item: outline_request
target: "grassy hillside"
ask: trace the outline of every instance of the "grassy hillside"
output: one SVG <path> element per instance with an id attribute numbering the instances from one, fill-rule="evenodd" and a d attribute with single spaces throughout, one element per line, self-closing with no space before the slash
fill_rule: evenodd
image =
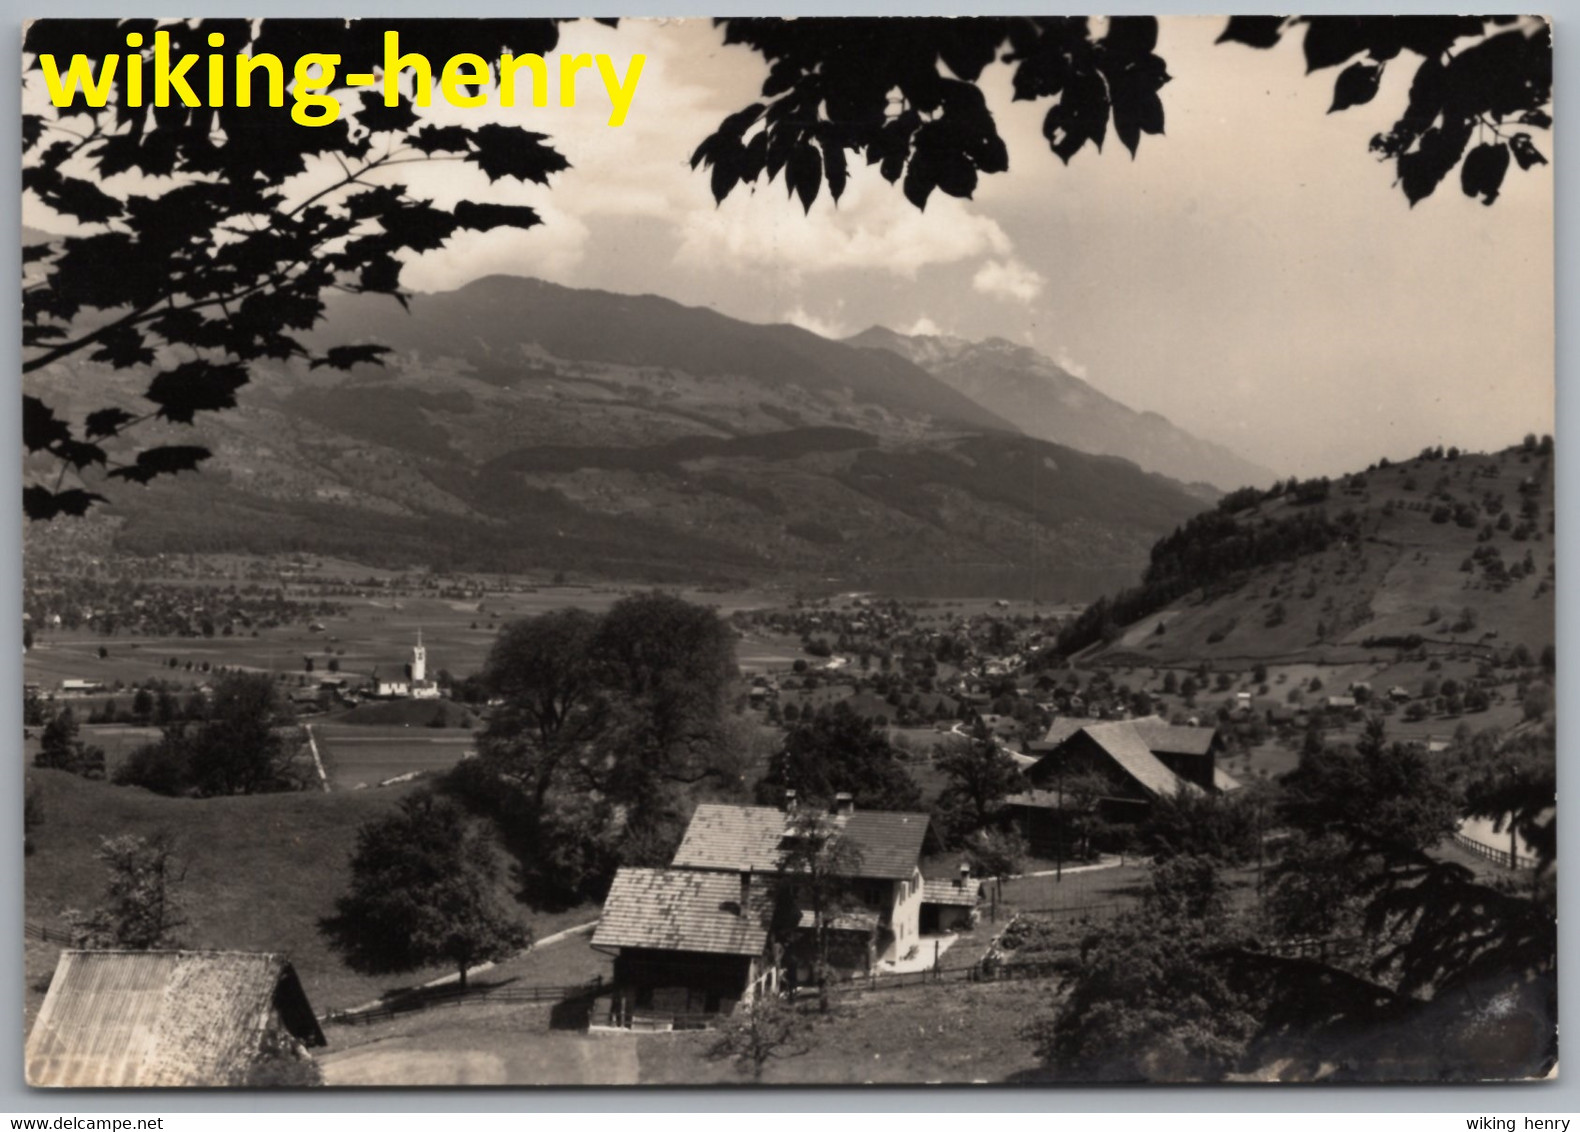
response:
<path id="1" fill-rule="evenodd" d="M 35 833 L 35 850 L 25 860 L 25 915 L 28 920 L 58 927 L 67 908 L 88 909 L 98 902 L 105 875 L 94 855 L 101 837 L 171 831 L 186 869 L 182 887 L 188 919 L 183 941 L 194 947 L 284 952 L 296 966 L 315 1010 L 356 1005 L 391 989 L 450 973 L 443 968 L 396 977 L 370 978 L 351 973 L 325 945 L 315 926 L 344 889 L 358 825 L 390 811 L 406 791 L 400 788 L 193 800 L 158 797 L 143 790 L 88 781 L 62 772 L 31 769 L 26 777 L 41 793 L 45 823 Z M 29 1010 L 36 1009 L 53 962 L 53 949 L 29 944 Z M 585 908 L 543 917 L 523 909 L 523 917 L 540 936 L 590 918 Z"/>
<path id="2" fill-rule="evenodd" d="M 1535 656 L 1555 641 L 1554 488 L 1551 453 L 1519 447 L 1489 455 L 1419 458 L 1248 503 L 1249 495 L 1226 497 L 1224 513 L 1201 521 L 1154 548 L 1148 584 L 1113 599 L 1106 639 L 1087 654 L 1108 660 L 1155 664 L 1265 660 L 1340 662 L 1418 648 L 1500 654 L 1521 645 Z M 1089 613 L 1085 629 L 1091 630 L 1103 611 Z M 1168 596 L 1182 578 L 1187 589 L 1181 596 Z M 1165 600 L 1148 599 L 1149 585 Z"/>

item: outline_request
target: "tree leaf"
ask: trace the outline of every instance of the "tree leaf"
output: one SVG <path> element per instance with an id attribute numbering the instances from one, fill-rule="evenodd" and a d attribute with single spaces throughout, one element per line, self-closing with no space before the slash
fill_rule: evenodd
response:
<path id="1" fill-rule="evenodd" d="M 245 367 L 238 363 L 211 363 L 204 359 L 182 363 L 173 370 L 161 373 L 154 378 L 144 396 L 159 406 L 158 416 L 176 423 L 190 424 L 197 412 L 234 408 L 236 401 L 236 391 L 250 380 Z"/>
<path id="2" fill-rule="evenodd" d="M 57 492 L 35 485 L 24 488 L 23 493 L 24 514 L 28 519 L 36 521 L 47 521 L 61 515 L 82 517 L 93 503 L 105 501 L 103 496 L 80 489 L 69 489 Z"/>
<path id="3" fill-rule="evenodd" d="M 1286 18 L 1278 16 L 1232 16 L 1228 21 L 1224 30 L 1217 39 L 1215 43 L 1236 42 L 1252 47 L 1264 49 L 1274 47 L 1280 40 Z"/>
<path id="4" fill-rule="evenodd" d="M 471 133 L 475 150 L 466 158 L 481 167 L 492 182 L 505 177 L 547 185 L 549 174 L 569 169 L 569 162 L 546 142 L 547 136 L 518 127 L 486 123 Z"/>
<path id="5" fill-rule="evenodd" d="M 138 453 L 135 464 L 111 470 L 109 476 L 147 485 L 156 476 L 194 470 L 200 462 L 212 456 L 209 449 L 197 446 L 161 446 Z"/>
<path id="6" fill-rule="evenodd" d="M 326 366 L 339 370 L 348 371 L 358 364 L 381 364 L 381 357 L 391 351 L 390 347 L 374 344 L 359 344 L 361 345 L 338 346 L 330 348 L 324 356 L 313 358 L 310 364 L 311 370 Z"/>
<path id="7" fill-rule="evenodd" d="M 469 148 L 469 131 L 460 126 L 440 126 L 429 124 L 405 139 L 407 144 L 427 154 L 442 152 L 457 153 L 466 153 Z"/>
<path id="8" fill-rule="evenodd" d="M 1461 171 L 1461 182 L 1464 193 L 1471 197 L 1481 197 L 1484 205 L 1491 205 L 1497 197 L 1509 166 L 1510 158 L 1509 147 L 1502 142 L 1477 145 L 1466 155 Z"/>
<path id="9" fill-rule="evenodd" d="M 1519 163 L 1521 170 L 1528 170 L 1536 164 L 1546 165 L 1548 162 L 1544 155 L 1534 147 L 1530 135 L 1522 132 L 1514 135 L 1510 138 L 1509 145 L 1515 159 Z"/>
<path id="10" fill-rule="evenodd" d="M 404 132 L 417 123 L 418 118 L 409 99 L 402 94 L 394 107 L 387 106 L 382 92 L 364 91 L 360 97 L 362 108 L 357 115 L 357 121 L 373 133 L 390 132 Z"/>
<path id="11" fill-rule="evenodd" d="M 79 470 L 91 464 L 105 465 L 107 459 L 106 454 L 102 448 L 94 444 L 73 439 L 67 439 L 56 442 L 49 448 L 50 453 Z"/>
<path id="12" fill-rule="evenodd" d="M 90 438 L 107 437 L 115 434 L 125 425 L 135 419 L 134 415 L 122 409 L 111 407 L 90 412 L 85 419 L 85 434 Z"/>
<path id="13" fill-rule="evenodd" d="M 51 445 L 70 439 L 71 434 L 68 426 L 56 416 L 52 409 L 36 396 L 23 394 L 23 432 L 24 446 L 30 451 L 47 450 Z"/>
<path id="14" fill-rule="evenodd" d="M 1458 162 L 1473 133 L 1473 124 L 1468 118 L 1451 118 L 1422 134 L 1416 150 L 1399 155 L 1398 164 L 1401 186 L 1412 206 L 1431 194 Z"/>
<path id="15" fill-rule="evenodd" d="M 804 142 L 797 145 L 792 153 L 786 168 L 786 181 L 789 185 L 793 178 L 794 190 L 799 197 L 805 213 L 809 211 L 819 192 L 822 179 L 823 163 L 818 149 L 810 142 Z"/>
<path id="16" fill-rule="evenodd" d="M 1335 82 L 1334 97 L 1328 113 L 1340 111 L 1353 106 L 1369 103 L 1377 93 L 1382 70 L 1380 65 L 1364 61 L 1359 61 L 1342 70 Z"/>
<path id="17" fill-rule="evenodd" d="M 1307 16 L 1308 27 L 1304 41 L 1304 51 L 1308 73 L 1344 62 L 1368 47 L 1367 21 L 1354 16 Z"/>
<path id="18" fill-rule="evenodd" d="M 848 171 L 845 149 L 837 142 L 825 140 L 821 142 L 823 170 L 831 197 L 837 202 L 844 191 L 848 178 Z"/>
<path id="19" fill-rule="evenodd" d="M 541 217 L 535 209 L 527 206 L 503 205 L 462 200 L 455 206 L 454 215 L 458 226 L 467 229 L 485 231 L 500 227 L 512 227 L 520 229 L 527 229 L 542 223 Z"/>

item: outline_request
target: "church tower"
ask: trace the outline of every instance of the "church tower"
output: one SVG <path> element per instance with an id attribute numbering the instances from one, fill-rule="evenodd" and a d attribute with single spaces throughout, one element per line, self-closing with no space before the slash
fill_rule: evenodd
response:
<path id="1" fill-rule="evenodd" d="M 413 649 L 411 669 L 411 679 L 414 685 L 426 682 L 426 652 L 422 642 L 421 631 L 419 627 L 417 643 Z"/>

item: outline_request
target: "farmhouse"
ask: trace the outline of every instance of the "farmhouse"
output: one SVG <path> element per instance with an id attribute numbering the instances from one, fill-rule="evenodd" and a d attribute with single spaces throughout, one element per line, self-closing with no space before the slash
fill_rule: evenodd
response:
<path id="1" fill-rule="evenodd" d="M 26 1048 L 26 1077 L 32 1087 L 210 1087 L 240 1084 L 266 1047 L 284 1048 L 289 1056 L 309 1057 L 305 1049 L 326 1043 L 293 967 L 280 955 L 221 951 L 66 951 L 62 953 Z"/>
<path id="2" fill-rule="evenodd" d="M 592 944 L 615 952 L 615 988 L 609 997 L 595 1005 L 594 1023 L 653 1029 L 683 1023 L 686 1016 L 726 1013 L 782 979 L 807 982 L 812 976 L 812 934 L 819 925 L 806 893 L 784 864 L 810 821 L 819 823 L 847 861 L 838 904 L 824 919 L 834 966 L 848 972 L 871 972 L 880 963 L 920 951 L 924 920 L 935 931 L 970 920 L 976 903 L 976 883 L 966 878 L 928 890 L 918 866 L 930 819 L 924 814 L 858 811 L 849 795 L 839 795 L 827 813 L 802 812 L 790 791 L 784 808 L 704 803 L 697 808 L 669 867 L 660 869 L 621 868 L 617 874 Z M 774 951 L 769 930 L 776 916 L 792 916 L 784 947 Z"/>
<path id="3" fill-rule="evenodd" d="M 1058 739 L 1049 750 L 1047 740 L 1034 746 L 1044 751 L 1038 762 L 1024 772 L 1034 788 L 1005 798 L 1014 823 L 1036 853 L 1048 856 L 1056 852 L 1062 824 L 1060 810 L 1070 802 L 1064 795 L 1064 784 L 1077 777 L 1096 774 L 1107 786 L 1098 804 L 1102 815 L 1111 822 L 1126 823 L 1144 820 L 1157 797 L 1212 793 L 1240 786 L 1215 766 L 1221 741 L 1213 728 L 1173 727 L 1158 719 L 1093 723 L 1080 722 L 1074 729 L 1058 720 L 1048 734 Z"/>

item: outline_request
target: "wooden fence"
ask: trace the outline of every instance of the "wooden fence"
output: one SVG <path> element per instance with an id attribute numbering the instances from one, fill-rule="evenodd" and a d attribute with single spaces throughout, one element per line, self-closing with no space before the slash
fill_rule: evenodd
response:
<path id="1" fill-rule="evenodd" d="M 46 942 L 56 943 L 66 946 L 73 946 L 77 942 L 76 937 L 69 933 L 58 929 L 53 929 L 31 921 L 24 921 L 24 933 L 26 937 Z"/>
<path id="2" fill-rule="evenodd" d="M 605 985 L 601 976 L 587 983 L 566 985 L 530 985 L 508 983 L 491 986 L 461 988 L 455 985 L 415 992 L 368 1008 L 331 1011 L 322 1018 L 327 1023 L 349 1025 L 365 1025 L 388 1020 L 406 1014 L 444 1007 L 457 1007 L 465 1005 L 502 1003 L 556 1003 L 581 996 L 598 993 Z"/>
<path id="3" fill-rule="evenodd" d="M 1518 869 L 1538 867 L 1538 858 L 1514 853 L 1505 849 L 1500 849 L 1487 845 L 1456 830 L 1452 837 L 1455 843 L 1475 854 L 1506 868 Z"/>

